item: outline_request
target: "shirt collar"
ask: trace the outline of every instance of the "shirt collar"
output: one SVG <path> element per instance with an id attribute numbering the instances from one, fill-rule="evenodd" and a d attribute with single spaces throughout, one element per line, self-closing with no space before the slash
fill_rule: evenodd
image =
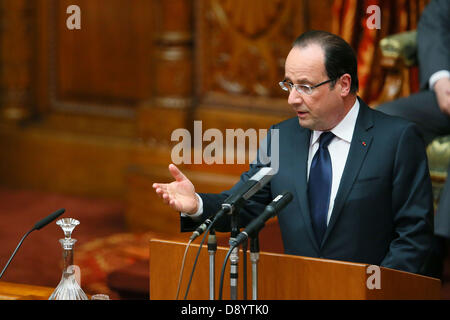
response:
<path id="1" fill-rule="evenodd" d="M 349 143 L 351 143 L 352 138 L 357 118 L 359 112 L 360 104 L 357 97 L 355 103 L 343 119 L 330 131 L 337 137 Z M 312 145 L 317 142 L 319 138 L 323 131 L 318 131 L 314 130 L 312 135 L 311 144 Z"/>

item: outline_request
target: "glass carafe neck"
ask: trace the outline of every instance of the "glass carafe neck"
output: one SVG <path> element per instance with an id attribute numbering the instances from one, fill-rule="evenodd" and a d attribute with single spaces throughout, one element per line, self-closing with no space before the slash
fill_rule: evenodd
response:
<path id="1" fill-rule="evenodd" d="M 60 242 L 63 249 L 63 272 L 68 272 L 68 267 L 73 265 L 73 259 L 74 253 L 73 255 L 74 250 L 74 246 L 77 240 L 75 239 L 69 239 L 65 238 L 67 239 L 60 239 Z"/>

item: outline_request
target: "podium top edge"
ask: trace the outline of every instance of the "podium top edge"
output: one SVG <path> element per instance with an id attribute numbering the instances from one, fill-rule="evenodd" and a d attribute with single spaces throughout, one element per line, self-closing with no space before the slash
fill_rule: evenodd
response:
<path id="1" fill-rule="evenodd" d="M 303 256 L 298 255 L 286 254 L 277 253 L 261 251 L 260 254 L 262 255 L 276 257 L 283 257 L 288 256 L 294 259 L 306 260 L 313 261 L 326 261 L 331 263 L 342 264 L 358 267 L 366 267 L 370 264 L 352 262 L 337 260 L 330 259 L 318 258 Z M 174 244 L 186 246 L 188 242 L 181 240 L 172 240 L 156 238 L 153 238 L 149 240 L 152 242 L 159 243 Z M 218 249 L 226 250 L 230 249 L 228 247 L 218 246 Z M 190 246 L 199 247 L 199 244 L 193 242 Z"/>

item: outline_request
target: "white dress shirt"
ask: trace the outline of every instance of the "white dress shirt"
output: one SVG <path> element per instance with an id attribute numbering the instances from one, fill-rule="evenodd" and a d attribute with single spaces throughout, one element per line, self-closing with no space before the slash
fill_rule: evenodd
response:
<path id="1" fill-rule="evenodd" d="M 339 187 L 342 175 L 347 159 L 359 110 L 360 106 L 358 99 L 357 98 L 355 103 L 341 122 L 332 129 L 331 131 L 335 136 L 328 145 L 328 152 L 329 150 L 332 166 L 332 179 L 330 199 L 327 217 L 327 225 L 328 225 L 334 205 L 334 201 Z M 309 180 L 310 167 L 314 156 L 319 147 L 319 138 L 323 131 L 313 131 L 311 135 L 308 160 L 308 170 L 307 175 Z"/>
<path id="2" fill-rule="evenodd" d="M 450 71 L 446 70 L 441 70 L 436 72 L 432 75 L 431 76 L 429 80 L 429 88 L 432 90 L 434 90 L 434 86 L 436 82 L 442 78 L 450 78 Z"/>

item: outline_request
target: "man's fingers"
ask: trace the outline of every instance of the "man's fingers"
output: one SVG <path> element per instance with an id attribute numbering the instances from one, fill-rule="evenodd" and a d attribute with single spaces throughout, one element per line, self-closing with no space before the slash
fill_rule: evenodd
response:
<path id="1" fill-rule="evenodd" d="M 445 114 L 450 115 L 450 94 L 446 94 L 446 95 L 441 96 L 443 97 L 438 96 L 438 102 L 440 110 Z"/>
<path id="2" fill-rule="evenodd" d="M 185 183 L 190 181 L 184 175 L 174 164 L 169 164 L 169 171 L 175 180 L 170 183 L 153 183 L 152 186 L 158 196 L 162 199 L 165 204 L 170 206 L 173 210 L 180 211 L 188 206 L 189 207 L 192 201 L 189 199 L 189 195 L 185 195 L 190 193 L 188 189 L 186 192 L 186 185 L 189 186 L 189 185 Z M 181 199 L 177 198 L 181 195 Z M 196 193 L 192 190 L 194 195 Z"/>
<path id="3" fill-rule="evenodd" d="M 179 182 L 187 179 L 184 175 L 174 164 L 170 164 L 169 166 L 169 170 L 172 175 L 173 176 L 175 180 Z"/>
<path id="4" fill-rule="evenodd" d="M 156 189 L 156 188 L 160 188 L 166 190 L 168 188 L 169 184 L 170 183 L 153 183 L 152 187 Z"/>
<path id="5" fill-rule="evenodd" d="M 171 197 L 167 194 L 164 194 L 163 196 L 163 200 L 165 204 L 169 205 L 172 209 L 177 211 L 181 210 L 179 208 L 180 202 L 177 200 Z"/>
<path id="6" fill-rule="evenodd" d="M 177 200 L 173 199 L 171 199 L 168 204 L 169 204 L 170 207 L 175 210 L 178 211 L 178 204 L 179 204 Z"/>
<path id="7" fill-rule="evenodd" d="M 164 183 L 155 183 L 152 185 L 155 190 L 155 191 L 159 189 L 160 190 L 164 192 L 168 192 L 169 190 L 169 188 L 170 184 Z"/>
<path id="8" fill-rule="evenodd" d="M 171 199 L 172 198 L 168 195 L 170 194 L 165 193 L 163 195 L 162 193 L 162 198 L 165 204 L 169 204 Z"/>
<path id="9" fill-rule="evenodd" d="M 153 184 L 153 188 L 154 188 L 157 195 L 161 197 L 165 193 L 167 193 L 167 188 L 161 185 Z"/>

